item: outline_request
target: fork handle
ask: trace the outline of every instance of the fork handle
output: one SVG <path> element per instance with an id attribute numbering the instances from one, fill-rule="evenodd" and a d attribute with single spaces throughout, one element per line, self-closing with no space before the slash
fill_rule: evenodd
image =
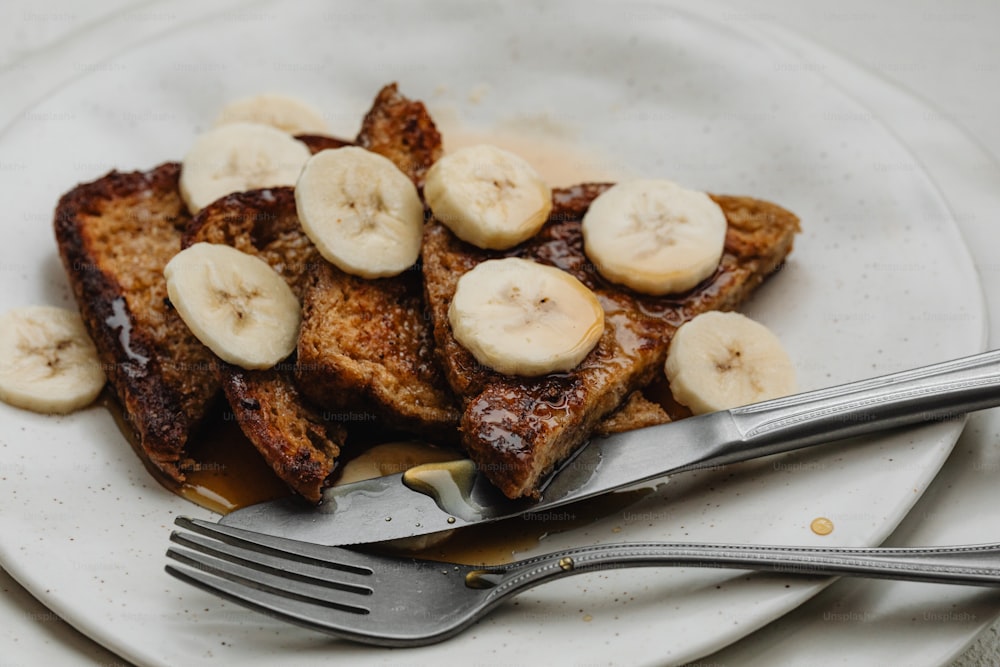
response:
<path id="1" fill-rule="evenodd" d="M 491 595 L 503 597 L 557 578 L 595 570 L 650 566 L 676 566 L 713 567 L 814 575 L 845 575 L 913 581 L 986 586 L 1000 586 L 1000 544 L 918 548 L 823 548 L 713 544 L 626 543 L 573 548 L 505 565 L 474 570 L 465 579 L 473 588 L 492 588 Z"/>

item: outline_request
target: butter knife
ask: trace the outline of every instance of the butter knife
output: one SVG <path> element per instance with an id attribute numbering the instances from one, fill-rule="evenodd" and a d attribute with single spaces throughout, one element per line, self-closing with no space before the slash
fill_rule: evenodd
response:
<path id="1" fill-rule="evenodd" d="M 1000 349 L 942 363 L 776 399 L 593 440 L 550 476 L 538 500 L 510 500 L 502 495 L 469 460 L 422 465 L 402 473 L 329 488 L 318 506 L 310 506 L 291 498 L 258 504 L 233 512 L 219 520 L 221 524 L 324 545 L 346 545 L 377 542 L 423 535 L 550 509 L 679 472 L 727 464 L 904 426 L 960 418 L 964 413 L 1000 405 Z"/>

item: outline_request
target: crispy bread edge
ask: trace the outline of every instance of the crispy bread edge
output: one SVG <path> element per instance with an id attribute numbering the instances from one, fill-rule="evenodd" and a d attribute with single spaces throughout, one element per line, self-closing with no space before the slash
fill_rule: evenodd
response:
<path id="1" fill-rule="evenodd" d="M 61 197 L 55 211 L 54 226 L 59 253 L 87 330 L 97 346 L 102 363 L 129 422 L 137 433 L 141 448 L 155 466 L 179 482 L 185 478 L 178 465 L 191 432 L 200 424 L 206 413 L 184 414 L 180 395 L 165 383 L 159 367 L 161 360 L 155 343 L 146 332 L 134 326 L 135 320 L 129 309 L 122 286 L 115 277 L 100 270 L 100 259 L 91 251 L 86 222 L 86 216 L 99 216 L 105 206 L 147 190 L 170 191 L 177 189 L 180 165 L 171 161 L 146 172 L 112 172 L 93 182 L 80 185 Z"/>

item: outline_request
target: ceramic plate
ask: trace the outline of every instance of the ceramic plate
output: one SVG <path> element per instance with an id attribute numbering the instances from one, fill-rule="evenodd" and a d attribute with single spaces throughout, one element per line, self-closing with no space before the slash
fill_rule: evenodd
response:
<path id="1" fill-rule="evenodd" d="M 51 235 L 51 211 L 61 193 L 112 168 L 137 169 L 178 158 L 228 99 L 274 89 L 302 96 L 324 109 L 335 131 L 352 137 L 374 93 L 387 81 L 398 80 L 403 93 L 426 101 L 448 133 L 517 135 L 529 143 L 571 144 L 573 165 L 607 174 L 664 176 L 712 192 L 749 194 L 779 202 L 803 218 L 803 232 L 789 261 L 744 309 L 779 334 L 797 365 L 803 390 L 969 354 L 982 348 L 984 323 L 977 279 L 951 214 L 919 164 L 870 113 L 824 79 L 820 70 L 740 27 L 738 15 L 696 15 L 660 4 L 522 5 L 297 2 L 294 6 L 263 2 L 201 19 L 103 62 L 80 67 L 79 77 L 27 112 L 0 137 L 8 237 L 0 249 L 0 310 L 31 303 L 73 304 Z M 786 612 L 822 588 L 824 581 L 694 569 L 621 571 L 584 575 L 529 592 L 467 633 L 443 645 L 399 652 L 353 646 L 270 620 L 187 587 L 162 573 L 167 537 L 176 515 L 212 516 L 164 490 L 151 480 L 105 411 L 95 408 L 66 418 L 41 417 L 0 405 L 0 563 L 39 599 L 91 637 L 139 665 L 271 663 L 294 656 L 296 664 L 472 661 L 476 664 L 543 662 L 666 664 L 690 660 L 722 647 Z M 631 506 L 581 528 L 548 537 L 535 549 L 620 540 L 677 540 L 874 546 L 904 517 L 948 455 L 962 423 L 946 423 L 676 478 Z M 829 517 L 835 530 L 822 538 L 809 530 L 814 518 Z"/>

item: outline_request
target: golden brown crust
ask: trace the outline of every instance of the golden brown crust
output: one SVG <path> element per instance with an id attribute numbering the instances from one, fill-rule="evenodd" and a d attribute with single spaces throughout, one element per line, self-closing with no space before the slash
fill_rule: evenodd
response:
<path id="1" fill-rule="evenodd" d="M 606 436 L 667 423 L 672 420 L 662 406 L 647 399 L 641 391 L 634 391 L 625 400 L 622 405 L 595 426 L 594 435 L 601 436 Z"/>
<path id="2" fill-rule="evenodd" d="M 219 378 L 229 404 L 243 432 L 280 478 L 299 494 L 317 503 L 327 477 L 334 471 L 337 457 L 347 435 L 343 425 L 326 419 L 306 402 L 294 382 L 295 361 L 289 360 L 270 370 L 246 370 L 220 362 Z M 265 261 L 285 279 L 300 301 L 312 276 L 327 264 L 301 228 L 296 212 L 293 187 L 278 187 L 238 193 L 224 197 L 204 208 L 191 222 L 183 240 L 185 247 L 201 242 L 228 245 Z"/>
<path id="3" fill-rule="evenodd" d="M 609 185 L 588 184 L 555 191 L 552 216 L 536 237 L 504 253 L 484 251 L 459 240 L 439 223 L 429 224 L 424 238 L 423 269 L 437 347 L 450 385 L 463 402 L 462 443 L 492 481 L 511 498 L 532 494 L 542 477 L 584 441 L 603 417 L 615 409 L 631 391 L 650 382 L 664 361 L 669 340 L 678 326 L 703 311 L 734 309 L 788 254 L 799 225 L 796 216 L 772 204 L 742 197 L 714 197 L 726 214 L 729 225 L 723 257 L 715 274 L 687 293 L 662 297 L 644 296 L 610 283 L 599 275 L 584 253 L 579 221 L 590 202 Z M 606 328 L 596 347 L 573 372 L 533 378 L 505 376 L 483 367 L 452 336 L 446 313 L 459 278 L 478 263 L 499 256 L 520 256 L 565 269 L 594 291 L 605 310 Z"/>
<path id="4" fill-rule="evenodd" d="M 425 313 L 419 270 L 372 282 L 348 275 L 325 261 L 303 231 L 297 217 L 293 188 L 273 188 L 231 195 L 209 205 L 192 222 L 184 240 L 186 246 L 201 241 L 228 245 L 266 260 L 289 283 L 304 305 L 297 360 L 282 371 L 245 371 L 229 366 L 223 367 L 222 382 L 234 412 L 241 414 L 238 402 L 282 407 L 276 411 L 253 410 L 243 415 L 243 431 L 283 479 L 304 496 L 316 501 L 326 475 L 331 472 L 346 432 L 335 420 L 372 414 L 390 425 L 436 435 L 453 431 L 458 415 L 449 391 L 436 366 L 432 340 L 424 321 Z M 379 93 L 361 128 L 356 144 L 388 157 L 417 184 L 441 151 L 440 137 L 422 104 L 405 99 L 392 84 Z M 298 135 L 313 153 L 351 143 L 330 137 Z M 330 419 L 323 419 L 306 399 L 312 399 Z M 308 460 L 305 468 L 290 462 Z"/>
<path id="5" fill-rule="evenodd" d="M 365 117 L 356 140 L 357 145 L 387 157 L 416 184 L 418 188 L 422 188 L 426 172 L 443 153 L 441 136 L 422 102 L 411 100 L 398 93 L 397 84 L 393 83 L 384 87 L 378 94 L 372 107 Z"/>
<path id="6" fill-rule="evenodd" d="M 297 380 L 304 393 L 319 405 L 331 410 L 371 410 L 392 427 L 413 431 L 426 436 L 453 440 L 459 412 L 438 364 L 431 330 L 427 321 L 419 270 L 411 270 L 392 278 L 368 280 L 348 275 L 329 265 L 318 272 L 304 299 L 302 326 L 299 339 Z"/>
<path id="7" fill-rule="evenodd" d="M 314 273 L 327 263 L 303 230 L 297 216 L 293 187 L 276 187 L 232 194 L 218 200 L 206 207 L 192 220 L 183 237 L 184 248 L 199 242 L 229 245 L 245 253 L 261 258 L 274 268 L 288 283 L 297 296 L 301 299 Z"/>
<path id="8" fill-rule="evenodd" d="M 220 379 L 231 409 L 243 432 L 260 452 L 277 475 L 299 494 L 313 502 L 319 502 L 328 478 L 334 471 L 346 433 L 342 424 L 330 420 L 310 407 L 299 393 L 292 379 L 291 364 L 283 364 L 275 369 L 248 371 L 220 361 Z"/>
<path id="9" fill-rule="evenodd" d="M 297 379 L 304 394 L 327 410 L 371 412 L 392 427 L 413 431 L 437 439 L 455 440 L 458 409 L 438 366 L 424 302 L 419 266 L 394 277 L 370 280 L 353 277 L 328 264 L 316 273 L 303 298 L 303 323 L 299 338 Z M 356 143 L 385 156 L 418 185 L 429 168 L 442 153 L 441 138 L 422 103 L 402 97 L 394 84 L 381 89 L 365 119 Z"/>
<path id="10" fill-rule="evenodd" d="M 193 337 L 168 301 L 162 268 L 181 247 L 181 234 L 190 219 L 178 192 L 179 164 L 167 163 L 147 172 L 111 173 L 96 181 L 81 185 L 60 198 L 53 221 L 60 255 L 82 315 L 126 417 L 136 433 L 141 448 L 155 466 L 179 482 L 185 477 L 178 467 L 190 435 L 202 421 L 219 390 L 212 353 Z"/>

